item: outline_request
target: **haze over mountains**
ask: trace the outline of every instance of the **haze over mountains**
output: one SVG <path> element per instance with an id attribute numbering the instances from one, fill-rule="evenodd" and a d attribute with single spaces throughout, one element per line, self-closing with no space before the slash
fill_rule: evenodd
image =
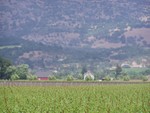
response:
<path id="1" fill-rule="evenodd" d="M 0 55 L 11 59 L 17 64 L 21 63 L 25 63 L 29 64 L 31 68 L 37 69 L 44 68 L 48 69 L 57 70 L 61 67 L 70 67 L 71 65 L 77 67 L 84 64 L 89 64 L 92 66 L 103 65 L 100 63 L 104 63 L 106 65 L 110 64 L 115 61 L 118 62 L 123 62 L 131 60 L 144 59 L 149 60 L 150 52 L 150 0 L 82 0 L 26 0 L 22 1 L 18 0 L 0 0 L 0 45 L 5 47 L 2 49 L 0 49 Z M 12 48 L 4 46 L 8 46 L 10 45 L 13 46 Z"/>

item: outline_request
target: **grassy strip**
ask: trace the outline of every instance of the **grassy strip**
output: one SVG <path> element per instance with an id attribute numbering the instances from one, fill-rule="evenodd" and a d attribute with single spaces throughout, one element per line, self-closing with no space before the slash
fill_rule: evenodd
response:
<path id="1" fill-rule="evenodd" d="M 19 45 L 11 45 L 7 46 L 0 46 L 0 49 L 8 49 L 17 48 L 21 48 L 23 46 Z"/>

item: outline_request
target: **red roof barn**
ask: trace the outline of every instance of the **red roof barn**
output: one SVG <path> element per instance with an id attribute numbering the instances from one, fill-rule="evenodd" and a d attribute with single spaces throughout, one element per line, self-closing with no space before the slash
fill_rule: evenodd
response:
<path id="1" fill-rule="evenodd" d="M 48 80 L 48 77 L 38 77 L 38 80 Z"/>
<path id="2" fill-rule="evenodd" d="M 52 72 L 44 70 L 39 70 L 41 71 L 36 71 L 35 75 L 36 74 L 38 78 L 38 80 L 49 80 L 48 77 L 48 75 Z"/>

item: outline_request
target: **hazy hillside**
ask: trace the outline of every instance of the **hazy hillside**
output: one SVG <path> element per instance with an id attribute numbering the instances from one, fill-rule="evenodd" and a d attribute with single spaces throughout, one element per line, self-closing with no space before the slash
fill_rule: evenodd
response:
<path id="1" fill-rule="evenodd" d="M 138 59 L 144 59 L 148 60 L 150 53 L 150 0 L 82 0 L 23 0 L 25 1 L 17 0 L 0 0 L 0 46 L 4 46 L 0 50 L 0 55 L 12 59 L 16 63 L 28 63 L 31 67 L 35 69 L 44 68 L 48 69 L 57 70 L 61 68 L 69 67 L 73 68 L 75 67 L 79 67 L 84 64 L 88 64 L 92 67 L 96 67 L 98 65 L 111 65 L 112 62 L 121 62 L 133 60 Z M 4 47 L 10 45 L 12 47 Z"/>

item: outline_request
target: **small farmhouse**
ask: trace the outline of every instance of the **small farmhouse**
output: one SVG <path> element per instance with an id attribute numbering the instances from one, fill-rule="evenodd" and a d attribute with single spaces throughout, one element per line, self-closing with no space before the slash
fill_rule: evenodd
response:
<path id="1" fill-rule="evenodd" d="M 49 80 L 48 76 L 50 72 L 51 71 L 37 71 L 36 73 L 38 80 Z"/>
<path id="2" fill-rule="evenodd" d="M 38 80 L 48 80 L 48 77 L 38 77 Z"/>
<path id="3" fill-rule="evenodd" d="M 132 63 L 132 67 L 135 68 L 142 68 L 143 67 L 142 64 L 137 64 L 137 62 L 133 61 Z"/>

